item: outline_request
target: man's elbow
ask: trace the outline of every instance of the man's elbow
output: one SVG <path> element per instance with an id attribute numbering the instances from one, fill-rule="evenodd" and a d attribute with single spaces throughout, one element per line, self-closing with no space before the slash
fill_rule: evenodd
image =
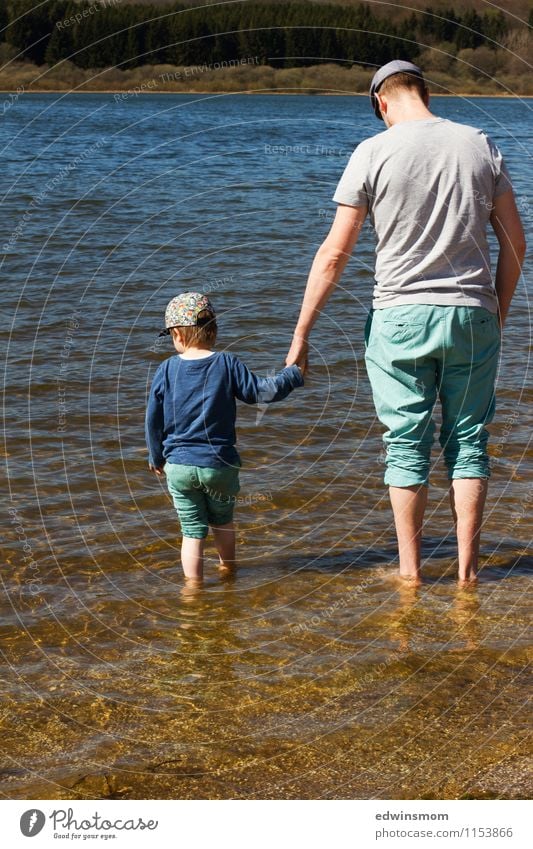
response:
<path id="1" fill-rule="evenodd" d="M 340 248 L 330 245 L 325 241 L 319 249 L 317 256 L 323 264 L 329 268 L 336 268 L 341 267 L 348 261 L 348 254 Z"/>
<path id="2" fill-rule="evenodd" d="M 524 234 L 508 240 L 505 248 L 516 262 L 521 266 L 523 263 L 527 249 L 527 245 Z"/>
<path id="3" fill-rule="evenodd" d="M 526 254 L 527 246 L 525 236 L 523 231 L 513 233 L 505 232 L 499 234 L 498 237 L 500 252 L 522 263 Z"/>
<path id="4" fill-rule="evenodd" d="M 517 242 L 515 246 L 515 252 L 517 256 L 521 264 L 525 257 L 527 249 L 527 243 L 524 235 L 522 234 L 521 238 Z"/>

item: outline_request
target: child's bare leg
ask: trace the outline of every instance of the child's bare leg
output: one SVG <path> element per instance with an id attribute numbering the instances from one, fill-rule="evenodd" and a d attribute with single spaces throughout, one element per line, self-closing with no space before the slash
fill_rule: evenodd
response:
<path id="1" fill-rule="evenodd" d="M 202 581 L 203 575 L 203 559 L 204 539 L 182 536 L 181 557 L 183 569 L 187 581 L 198 583 Z"/>
<path id="2" fill-rule="evenodd" d="M 235 531 L 233 521 L 224 525 L 215 526 L 211 526 L 213 533 L 215 544 L 219 557 L 219 568 L 228 571 L 235 569 Z"/>

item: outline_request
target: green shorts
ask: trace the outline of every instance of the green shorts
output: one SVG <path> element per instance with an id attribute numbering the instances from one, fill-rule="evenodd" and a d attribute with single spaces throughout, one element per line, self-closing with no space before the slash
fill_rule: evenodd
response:
<path id="1" fill-rule="evenodd" d="M 178 515 L 183 536 L 193 538 L 206 538 L 210 526 L 220 526 L 232 522 L 236 497 L 240 489 L 239 480 L 239 471 L 237 467 L 227 466 L 220 468 L 209 468 L 190 465 L 173 464 L 166 462 L 164 469 L 168 488 Z"/>
<path id="2" fill-rule="evenodd" d="M 366 351 L 365 358 L 377 415 L 387 430 L 383 437 L 386 448 L 385 483 L 397 487 L 427 484 L 430 468 L 430 454 L 435 428 L 432 412 L 438 398 L 442 404 L 442 422 L 439 439 L 449 478 L 488 478 L 490 474 L 486 426 L 493 418 L 495 407 L 495 385 L 500 349 L 500 329 L 497 315 L 481 307 L 421 305 L 417 304 L 373 310 L 368 317 L 365 333 Z"/>

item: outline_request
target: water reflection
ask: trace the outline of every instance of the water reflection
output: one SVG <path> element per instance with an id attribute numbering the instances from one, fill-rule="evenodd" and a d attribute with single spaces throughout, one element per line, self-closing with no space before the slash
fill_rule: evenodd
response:
<path id="1" fill-rule="evenodd" d="M 460 588 L 457 593 L 455 600 L 450 610 L 450 617 L 455 627 L 455 635 L 464 641 L 464 648 L 468 650 L 472 650 L 476 649 L 480 646 L 483 635 L 480 623 L 481 606 L 480 604 L 478 587 L 474 585 L 470 587 Z"/>

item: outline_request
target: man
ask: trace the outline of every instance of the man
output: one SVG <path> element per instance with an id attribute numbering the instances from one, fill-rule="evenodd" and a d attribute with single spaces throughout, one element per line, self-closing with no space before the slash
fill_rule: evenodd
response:
<path id="1" fill-rule="evenodd" d="M 480 532 L 489 474 L 486 425 L 494 414 L 494 388 L 502 330 L 525 254 L 525 240 L 509 177 L 499 150 L 482 131 L 434 116 L 428 109 L 429 95 L 421 70 L 410 62 L 395 60 L 379 69 L 371 82 L 370 97 L 376 116 L 384 121 L 387 130 L 362 142 L 355 150 L 333 196 L 338 205 L 333 225 L 313 262 L 287 363 L 307 367 L 309 333 L 340 278 L 368 213 L 377 235 L 374 297 L 365 332 L 366 363 L 378 417 L 387 430 L 383 438 L 387 448 L 385 482 L 389 488 L 399 546 L 400 576 L 419 584 L 421 531 L 427 498 L 430 453 L 434 429 L 432 412 L 437 396 L 441 400 L 443 418 L 440 439 L 450 481 L 450 502 L 458 539 L 459 582 L 466 585 L 476 580 Z M 500 245 L 495 282 L 491 278 L 486 231 L 489 221 Z"/>

